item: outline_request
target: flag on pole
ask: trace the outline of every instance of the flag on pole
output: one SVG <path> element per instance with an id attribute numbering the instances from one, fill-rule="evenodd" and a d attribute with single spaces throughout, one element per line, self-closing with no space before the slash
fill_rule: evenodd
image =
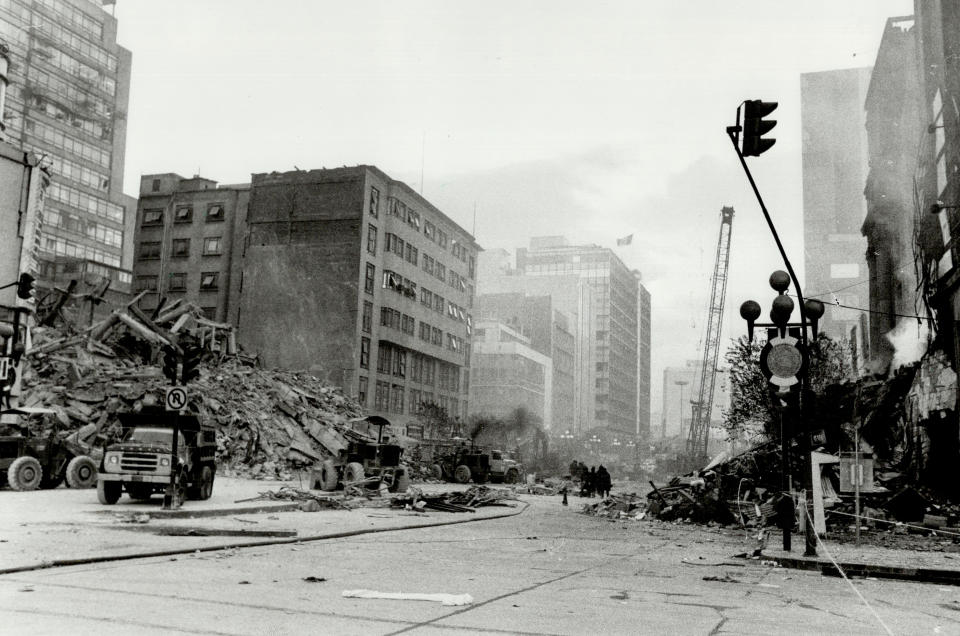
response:
<path id="1" fill-rule="evenodd" d="M 631 234 L 622 238 L 618 238 L 616 242 L 617 242 L 617 246 L 623 246 L 630 245 L 632 242 L 633 234 Z"/>

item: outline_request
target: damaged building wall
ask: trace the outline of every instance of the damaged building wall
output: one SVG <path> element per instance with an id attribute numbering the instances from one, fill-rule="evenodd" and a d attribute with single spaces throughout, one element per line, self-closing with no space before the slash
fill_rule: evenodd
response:
<path id="1" fill-rule="evenodd" d="M 349 380 L 359 361 L 357 319 L 360 278 L 361 217 L 363 202 L 363 180 L 359 170 L 276 173 L 253 175 L 248 217 L 249 235 L 245 252 L 237 341 L 250 353 L 259 356 L 266 366 L 307 369 L 329 381 L 341 385 L 353 385 Z"/>

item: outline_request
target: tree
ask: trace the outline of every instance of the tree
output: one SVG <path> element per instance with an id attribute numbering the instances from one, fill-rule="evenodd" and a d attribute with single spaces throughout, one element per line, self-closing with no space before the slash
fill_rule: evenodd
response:
<path id="1" fill-rule="evenodd" d="M 724 412 L 724 426 L 730 440 L 754 440 L 758 437 L 779 440 L 780 413 L 778 401 L 760 368 L 760 356 L 764 343 L 755 341 L 750 343 L 745 336 L 734 341 L 726 353 L 725 359 L 730 369 L 730 408 Z M 846 341 L 836 341 L 821 332 L 809 348 L 808 387 L 815 396 L 821 394 L 827 386 L 854 379 L 849 355 L 850 347 Z"/>

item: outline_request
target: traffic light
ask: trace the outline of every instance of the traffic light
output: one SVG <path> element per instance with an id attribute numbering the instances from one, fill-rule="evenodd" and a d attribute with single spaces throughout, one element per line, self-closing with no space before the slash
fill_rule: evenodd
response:
<path id="1" fill-rule="evenodd" d="M 20 298 L 26 300 L 34 299 L 35 287 L 35 279 L 30 273 L 22 273 L 18 279 L 16 295 Z"/>
<path id="2" fill-rule="evenodd" d="M 181 376 L 184 385 L 199 377 L 199 366 L 203 350 L 195 343 L 184 344 L 184 351 L 183 364 Z"/>
<path id="3" fill-rule="evenodd" d="M 177 351 L 174 347 L 168 346 L 163 348 L 163 375 L 169 379 L 173 384 L 177 384 L 179 355 Z"/>
<path id="4" fill-rule="evenodd" d="M 772 130 L 777 124 L 777 120 L 765 120 L 764 118 L 771 114 L 778 106 L 778 102 L 764 102 L 760 100 L 746 100 L 744 104 L 744 112 L 742 156 L 758 156 L 772 147 L 775 143 L 776 139 L 766 139 L 762 136 Z"/>

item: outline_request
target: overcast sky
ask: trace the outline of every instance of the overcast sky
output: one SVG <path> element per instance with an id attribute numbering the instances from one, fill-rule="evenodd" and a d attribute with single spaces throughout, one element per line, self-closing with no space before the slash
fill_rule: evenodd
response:
<path id="1" fill-rule="evenodd" d="M 799 75 L 805 72 L 871 66 L 887 18 L 912 13 L 909 0 L 571 2 L 566 0 L 461 2 L 254 0 L 118 0 L 119 42 L 134 54 L 124 191 L 136 195 L 141 173 L 199 174 L 223 183 L 249 182 L 250 173 L 372 164 L 412 186 L 469 231 L 474 227 L 483 248 L 526 246 L 531 235 L 564 234 L 573 242 L 615 247 L 615 238 L 633 234 L 634 244 L 617 252 L 629 267 L 640 269 L 653 300 L 653 411 L 659 411 L 663 368 L 700 357 L 722 205 L 735 206 L 725 328 L 728 339 L 744 331 L 737 309 L 748 297 L 768 304 L 767 276 L 783 264 L 725 133 L 742 99 L 778 100 L 776 146 L 750 164 L 801 279 L 803 270 Z"/>

